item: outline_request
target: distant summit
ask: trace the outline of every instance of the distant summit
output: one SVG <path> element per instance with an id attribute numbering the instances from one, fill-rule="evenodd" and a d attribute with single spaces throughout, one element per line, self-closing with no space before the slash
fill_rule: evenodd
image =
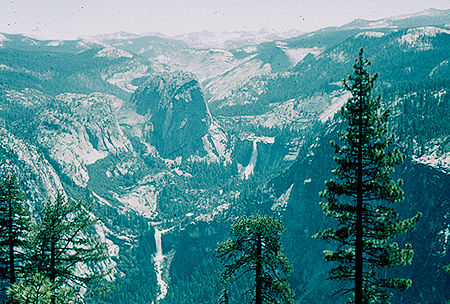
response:
<path id="1" fill-rule="evenodd" d="M 400 15 L 376 20 L 371 20 L 357 19 L 338 28 L 343 29 L 353 29 L 388 28 L 401 28 L 425 26 L 448 26 L 450 23 L 450 9 L 446 10 L 442 10 L 436 9 L 431 8 L 417 13 Z"/>
<path id="2" fill-rule="evenodd" d="M 294 29 L 282 32 L 279 32 L 272 29 L 264 28 L 257 31 L 227 31 L 217 32 L 205 31 L 180 34 L 173 37 L 174 38 L 185 42 L 192 47 L 197 48 L 223 48 L 227 49 L 232 48 L 237 48 L 246 46 L 259 44 L 264 42 L 292 38 L 300 35 L 304 32 Z"/>
<path id="3" fill-rule="evenodd" d="M 93 36 L 79 37 L 79 39 L 86 40 L 100 41 L 113 40 L 122 40 L 133 39 L 143 37 L 140 35 L 123 31 L 107 34 L 101 34 Z"/>

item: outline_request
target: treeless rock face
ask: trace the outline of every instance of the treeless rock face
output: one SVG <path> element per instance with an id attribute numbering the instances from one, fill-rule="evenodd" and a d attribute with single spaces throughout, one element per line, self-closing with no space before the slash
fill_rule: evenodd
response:
<path id="1" fill-rule="evenodd" d="M 145 128 L 145 136 L 156 148 L 162 157 L 173 158 L 178 156 L 187 157 L 194 155 L 204 155 L 205 152 L 201 138 L 207 133 L 211 120 L 203 94 L 199 84 L 192 74 L 180 72 L 173 74 L 160 74 L 149 79 L 140 87 L 136 91 L 132 98 L 132 102 L 136 107 L 137 114 L 145 115 L 148 119 Z"/>

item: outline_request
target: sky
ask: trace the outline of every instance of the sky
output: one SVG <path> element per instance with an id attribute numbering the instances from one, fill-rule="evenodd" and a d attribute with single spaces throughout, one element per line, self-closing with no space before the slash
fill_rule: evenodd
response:
<path id="1" fill-rule="evenodd" d="M 121 31 L 139 34 L 157 32 L 169 35 L 206 30 L 211 31 L 251 31 L 266 28 L 282 31 L 292 29 L 308 32 L 329 26 L 339 26 L 358 18 L 374 20 L 386 17 L 418 12 L 429 8 L 450 9 L 450 0 L 290 0 L 0 0 L 0 33 L 20 33 L 43 39 L 71 39 Z"/>

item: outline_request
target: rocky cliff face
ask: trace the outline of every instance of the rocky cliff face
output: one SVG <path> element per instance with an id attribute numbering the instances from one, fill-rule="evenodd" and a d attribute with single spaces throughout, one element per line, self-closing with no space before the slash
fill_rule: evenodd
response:
<path id="1" fill-rule="evenodd" d="M 40 145 L 49 151 L 49 156 L 59 164 L 63 173 L 70 177 L 78 186 L 86 187 L 89 180 L 87 166 L 111 154 L 116 155 L 123 152 L 134 152 L 130 142 L 123 132 L 117 120 L 117 111 L 124 104 L 122 100 L 114 96 L 100 93 L 96 93 L 88 95 L 82 94 L 65 93 L 57 96 L 52 105 L 47 107 L 39 115 L 39 124 L 37 137 Z"/>
<path id="2" fill-rule="evenodd" d="M 28 194 L 27 199 L 27 203 L 32 210 L 39 209 L 39 206 L 35 206 L 36 202 L 40 202 L 55 198 L 58 190 L 63 190 L 63 186 L 57 173 L 51 165 L 35 146 L 15 136 L 11 132 L 0 126 L 0 176 L 4 176 L 12 173 L 17 174 L 18 178 L 23 181 L 22 186 L 24 191 Z"/>
<path id="3" fill-rule="evenodd" d="M 136 90 L 132 98 L 132 102 L 135 106 L 138 114 L 148 116 L 148 121 L 145 127 L 145 137 L 157 149 L 161 156 L 168 158 L 174 158 L 179 156 L 188 157 L 195 154 L 204 155 L 205 151 L 203 148 L 202 137 L 207 134 L 211 122 L 211 118 L 198 81 L 191 74 L 179 72 L 174 74 L 163 73 L 152 77 Z"/>

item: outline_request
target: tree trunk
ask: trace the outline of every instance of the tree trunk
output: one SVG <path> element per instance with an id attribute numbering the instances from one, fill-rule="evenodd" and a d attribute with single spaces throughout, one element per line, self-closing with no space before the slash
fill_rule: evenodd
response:
<path id="1" fill-rule="evenodd" d="M 50 271 L 49 278 L 52 284 L 55 286 L 56 272 L 56 258 L 55 245 L 56 241 L 53 239 L 53 235 L 51 240 L 50 257 Z M 56 302 L 56 288 L 54 288 L 51 299 L 51 304 L 55 304 Z"/>
<path id="2" fill-rule="evenodd" d="M 227 289 L 225 289 L 224 292 L 224 304 L 229 304 L 229 301 Z"/>
<path id="3" fill-rule="evenodd" d="M 14 284 L 16 279 L 15 276 L 15 267 L 14 250 L 14 246 L 13 225 L 13 213 L 12 208 L 13 210 L 12 202 L 12 198 L 10 198 L 8 204 L 9 202 L 9 216 L 8 220 L 9 236 L 9 264 L 10 284 Z"/>
<path id="4" fill-rule="evenodd" d="M 262 304 L 262 252 L 262 244 L 261 237 L 258 233 L 257 239 L 256 258 L 256 272 L 255 281 L 256 289 L 255 304 Z"/>
<path id="5" fill-rule="evenodd" d="M 361 80 L 360 87 L 359 101 L 358 134 L 358 144 L 357 167 L 357 194 L 356 217 L 356 224 L 355 261 L 355 304 L 363 304 L 363 228 L 362 213 L 363 209 L 362 194 L 362 160 L 363 124 L 363 84 Z"/>

